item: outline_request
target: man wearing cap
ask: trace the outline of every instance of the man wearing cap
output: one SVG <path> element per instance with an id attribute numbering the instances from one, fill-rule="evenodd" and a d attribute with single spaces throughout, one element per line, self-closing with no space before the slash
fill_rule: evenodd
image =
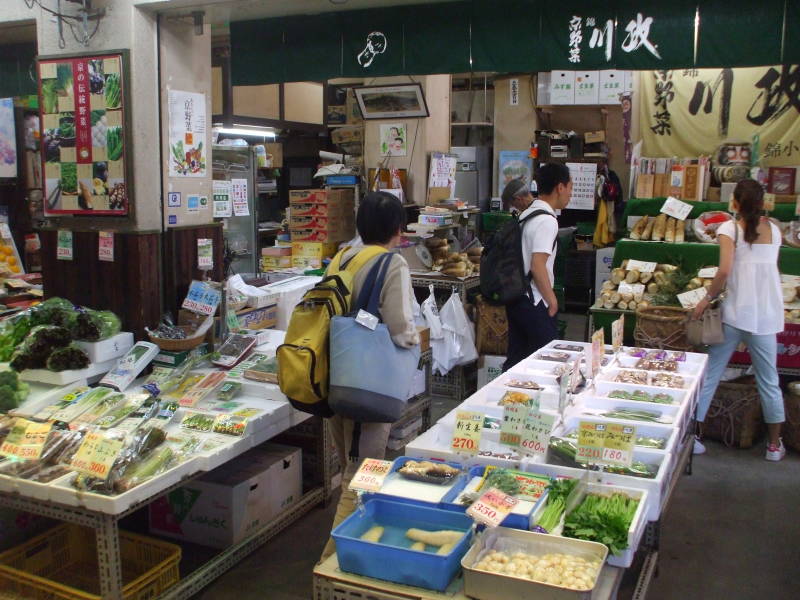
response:
<path id="1" fill-rule="evenodd" d="M 558 224 L 555 211 L 565 208 L 569 202 L 572 191 L 572 182 L 568 168 L 564 164 L 552 163 L 542 165 L 536 177 L 539 199 L 534 199 L 527 185 L 520 179 L 511 180 L 501 193 L 505 210 L 516 210 L 521 221 L 532 215 L 523 225 L 522 236 L 522 259 L 525 272 L 530 274 L 530 295 L 522 297 L 506 306 L 509 331 L 507 358 L 503 366 L 506 371 L 557 337 L 558 333 L 556 316 L 559 308 L 553 287 L 554 282 L 553 267 L 555 259 Z"/>

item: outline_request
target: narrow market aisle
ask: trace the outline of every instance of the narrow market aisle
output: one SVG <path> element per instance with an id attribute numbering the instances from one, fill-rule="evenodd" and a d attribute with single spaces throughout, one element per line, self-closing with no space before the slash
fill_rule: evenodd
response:
<path id="1" fill-rule="evenodd" d="M 714 599 L 721 598 L 746 600 L 759 598 L 800 599 L 800 581 L 797 576 L 800 553 L 798 546 L 800 533 L 800 456 L 791 450 L 782 462 L 771 463 L 764 460 L 765 442 L 761 441 L 749 450 L 734 450 L 713 442 L 707 443 L 707 454 L 694 457 L 693 475 L 681 477 L 663 523 L 659 575 L 651 586 L 648 600 L 669 600 L 679 598 Z"/>

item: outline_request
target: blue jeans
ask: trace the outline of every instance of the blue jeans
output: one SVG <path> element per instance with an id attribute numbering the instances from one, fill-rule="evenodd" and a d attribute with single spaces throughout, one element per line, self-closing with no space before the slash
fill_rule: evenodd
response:
<path id="1" fill-rule="evenodd" d="M 708 410 L 716 389 L 733 353 L 742 341 L 747 345 L 755 372 L 757 386 L 761 400 L 765 423 L 782 423 L 785 419 L 783 397 L 780 387 L 776 364 L 777 360 L 777 335 L 756 335 L 723 323 L 724 342 L 710 346 L 706 378 L 699 399 L 696 416 L 697 422 L 704 422 Z"/>

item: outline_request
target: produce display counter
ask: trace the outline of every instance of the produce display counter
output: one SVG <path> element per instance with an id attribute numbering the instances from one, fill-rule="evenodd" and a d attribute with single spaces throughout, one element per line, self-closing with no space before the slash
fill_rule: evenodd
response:
<path id="1" fill-rule="evenodd" d="M 616 356 L 607 345 L 603 365 L 598 375 L 573 397 L 558 387 L 558 354 L 570 356 L 565 362 L 572 364 L 588 351 L 588 344 L 555 341 L 476 392 L 406 448 L 406 457 L 397 460 L 375 496 L 366 496 L 365 514 L 377 512 L 381 502 L 394 502 L 396 507 L 407 505 L 430 511 L 434 505 L 442 516 L 465 508 L 460 499 L 489 468 L 512 469 L 515 477 L 570 477 L 584 487 L 580 497 L 567 500 L 567 513 L 579 505 L 583 494 L 619 492 L 640 500 L 628 530 L 628 548 L 609 556 L 591 594 L 574 597 L 616 598 L 624 576 L 635 583 L 631 598 L 644 599 L 657 570 L 662 519 L 682 474 L 691 472 L 693 415 L 707 363 L 706 355 L 693 353 L 662 356 L 660 352 L 623 348 Z M 314 600 L 466 600 L 464 573 L 458 575 L 440 592 L 365 576 L 360 561 L 353 562 L 353 544 L 361 529 L 346 530 L 365 518 L 360 510 L 334 532 L 335 539 L 349 544 L 314 570 Z M 564 463 L 563 445 L 582 422 L 636 426 L 636 441 L 631 447 L 634 463 L 630 468 L 589 470 L 577 467 L 575 455 Z M 524 452 L 500 443 L 499 423 L 503 422 L 507 395 L 524 393 L 532 382 L 539 384 L 539 413 L 554 417 L 548 450 Z M 397 478 L 408 460 L 430 460 L 461 469 L 463 484 L 454 483 L 452 492 L 437 492 Z M 461 454 L 451 446 L 459 410 L 483 414 L 483 431 L 473 456 Z M 538 524 L 547 502 L 543 501 L 520 513 L 523 519 L 514 518 L 516 511 L 503 521 L 503 526 L 516 527 L 519 540 L 531 535 L 529 551 L 544 539 L 576 542 L 572 539 L 524 532 L 533 524 Z M 386 513 L 383 519 L 367 520 L 365 526 L 414 527 L 404 512 Z M 392 564 L 389 554 L 394 546 L 406 547 L 394 537 L 379 539 L 378 545 L 366 552 L 385 553 L 384 565 Z M 430 529 L 454 527 L 431 514 L 420 518 Z M 397 572 L 387 565 L 387 579 L 409 583 L 408 567 Z M 524 597 L 555 597 L 542 587 L 527 587 Z M 497 598 L 511 598 L 509 589 L 502 593 L 504 576 L 496 575 Z M 473 548 L 464 559 L 465 568 L 472 573 L 478 549 Z M 417 561 L 426 570 L 429 559 L 425 552 Z M 491 544 L 485 536 L 474 538 L 472 544 Z M 348 555 L 349 566 L 345 572 L 340 566 Z M 408 554 L 398 555 L 397 560 L 411 560 Z"/>
<path id="2" fill-rule="evenodd" d="M 663 205 L 667 197 L 645 199 L 633 198 L 628 201 L 624 212 L 624 223 L 631 216 L 657 216 L 660 212 Z M 699 217 L 703 212 L 718 211 L 727 211 L 728 207 L 727 203 L 719 202 L 690 202 L 693 207 L 692 211 L 687 218 L 692 219 Z M 773 217 L 781 221 L 790 221 L 794 219 L 795 213 L 795 203 L 785 203 L 783 204 L 776 204 L 774 210 L 767 212 L 768 216 Z"/>

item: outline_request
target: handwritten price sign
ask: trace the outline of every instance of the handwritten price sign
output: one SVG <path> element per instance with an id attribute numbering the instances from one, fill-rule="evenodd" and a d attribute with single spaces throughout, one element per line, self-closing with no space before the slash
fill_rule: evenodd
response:
<path id="1" fill-rule="evenodd" d="M 514 508 L 518 503 L 517 499 L 502 492 L 495 488 L 489 488 L 480 498 L 467 509 L 466 514 L 473 518 L 476 522 L 485 524 L 490 527 L 496 527 L 500 525 L 506 517 Z"/>
<path id="2" fill-rule="evenodd" d="M 529 456 L 544 455 L 547 451 L 548 446 L 555 419 L 554 415 L 535 413 L 528 416 L 524 425 L 520 446 L 523 452 Z"/>
<path id="3" fill-rule="evenodd" d="M 630 466 L 632 464 L 633 450 L 635 444 L 636 434 L 636 428 L 633 426 L 613 423 L 607 424 L 604 447 L 603 462 L 607 464 L 614 465 Z"/>
<path id="4" fill-rule="evenodd" d="M 381 487 L 392 466 L 392 462 L 388 461 L 368 458 L 364 460 L 351 481 L 349 489 L 356 491 L 377 492 Z"/>
<path id="5" fill-rule="evenodd" d="M 109 439 L 100 434 L 89 432 L 70 463 L 72 469 L 93 477 L 104 480 L 108 478 L 111 468 L 122 450 L 124 445 L 123 441 Z"/>
<path id="6" fill-rule="evenodd" d="M 18 419 L 10 432 L 0 447 L 0 455 L 25 460 L 35 460 L 40 457 L 45 443 L 52 427 L 52 423 L 38 423 L 24 419 Z"/>
<path id="7" fill-rule="evenodd" d="M 527 406 L 516 404 L 504 406 L 503 420 L 501 424 L 500 439 L 500 443 L 514 447 L 519 447 L 521 442 L 521 434 L 526 420 L 531 409 Z"/>
<path id="8" fill-rule="evenodd" d="M 484 416 L 482 413 L 467 411 L 458 411 L 456 414 L 456 421 L 453 436 L 451 442 L 451 447 L 456 453 L 463 454 L 474 455 L 478 453 L 481 439 Z"/>
<path id="9" fill-rule="evenodd" d="M 577 452 L 577 462 L 596 464 L 602 462 L 605 445 L 606 424 L 580 421 L 579 426 L 579 434 Z"/>

